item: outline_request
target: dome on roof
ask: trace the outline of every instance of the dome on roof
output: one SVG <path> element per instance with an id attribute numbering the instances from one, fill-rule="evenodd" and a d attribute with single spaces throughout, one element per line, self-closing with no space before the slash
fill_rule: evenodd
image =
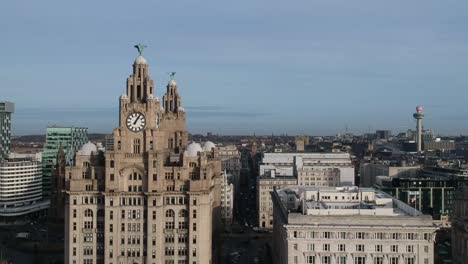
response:
<path id="1" fill-rule="evenodd" d="M 206 141 L 203 146 L 203 150 L 206 151 L 212 151 L 216 146 L 213 142 L 209 141 Z"/>
<path id="2" fill-rule="evenodd" d="M 199 152 L 203 152 L 203 150 L 199 143 L 192 142 L 192 143 L 188 145 L 185 154 L 186 152 L 186 156 L 193 157 L 199 156 L 198 155 Z"/>
<path id="3" fill-rule="evenodd" d="M 136 64 L 147 64 L 147 62 L 145 58 L 141 55 L 139 55 L 135 60 L 134 64 L 135 63 Z"/>
<path id="4" fill-rule="evenodd" d="M 84 144 L 78 152 L 78 155 L 84 155 L 88 156 L 95 152 L 97 152 L 97 148 L 96 145 L 91 142 L 87 142 L 89 143 Z"/>
<path id="5" fill-rule="evenodd" d="M 172 80 L 169 81 L 168 86 L 177 86 L 177 85 L 176 81 L 172 79 Z"/>

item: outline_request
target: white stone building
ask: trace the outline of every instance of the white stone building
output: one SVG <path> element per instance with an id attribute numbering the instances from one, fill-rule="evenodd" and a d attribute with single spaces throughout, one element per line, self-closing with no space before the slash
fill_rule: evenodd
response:
<path id="1" fill-rule="evenodd" d="M 227 225 L 232 224 L 233 219 L 234 203 L 234 186 L 230 181 L 231 175 L 227 174 L 225 170 L 222 178 L 221 187 L 221 214 L 222 222 Z"/>
<path id="2" fill-rule="evenodd" d="M 273 228 L 273 205 L 271 199 L 271 193 L 274 187 L 283 187 L 299 185 L 304 186 L 349 186 L 354 184 L 354 167 L 348 153 L 265 153 L 259 169 L 259 176 L 257 182 L 257 202 L 258 222 L 260 228 Z"/>
<path id="3" fill-rule="evenodd" d="M 276 189 L 272 194 L 274 213 L 273 245 L 274 263 L 281 264 L 291 263 L 324 264 L 433 264 L 435 229 L 431 216 L 425 215 L 406 204 L 376 189 L 351 187 L 312 187 L 296 186 L 282 189 Z"/>
<path id="4" fill-rule="evenodd" d="M 3 222 L 14 222 L 24 220 L 28 216 L 40 212 L 45 212 L 49 205 L 49 201 L 42 201 L 42 164 L 40 158 L 40 154 L 36 155 L 10 154 L 8 159 L 0 162 L 0 216 Z"/>
<path id="5" fill-rule="evenodd" d="M 221 159 L 222 167 L 228 174 L 232 175 L 232 181 L 235 187 L 238 188 L 240 181 L 241 160 L 241 155 L 239 151 L 235 145 L 228 145 L 226 146 L 220 146 L 216 147 L 216 150 L 218 158 Z"/>

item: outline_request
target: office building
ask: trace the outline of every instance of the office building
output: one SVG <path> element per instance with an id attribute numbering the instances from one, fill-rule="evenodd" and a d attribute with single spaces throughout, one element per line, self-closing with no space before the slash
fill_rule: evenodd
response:
<path id="1" fill-rule="evenodd" d="M 260 228 L 272 228 L 273 224 L 273 206 L 270 194 L 274 187 L 284 187 L 296 185 L 307 186 L 349 186 L 354 184 L 354 168 L 349 154 L 345 153 L 265 153 L 259 169 L 259 176 L 257 180 L 257 201 L 258 223 Z"/>
<path id="2" fill-rule="evenodd" d="M 15 111 L 14 103 L 5 101 L 1 101 L 0 104 L 0 161 L 4 160 L 10 152 L 11 138 L 11 114 Z"/>
<path id="3" fill-rule="evenodd" d="M 46 142 L 44 146 L 43 156 L 42 160 L 43 164 L 43 195 L 47 198 L 50 196 L 52 183 L 52 177 L 56 169 L 56 162 L 59 149 L 61 147 L 65 154 L 65 160 L 67 165 L 71 165 L 76 151 L 80 149 L 80 147 L 88 141 L 88 137 L 87 128 L 77 127 L 65 127 L 51 126 L 47 128 L 46 135 Z"/>
<path id="4" fill-rule="evenodd" d="M 222 176 L 221 189 L 221 216 L 223 224 L 228 225 L 232 224 L 233 219 L 234 205 L 234 186 L 231 180 L 233 178 L 232 175 L 227 174 L 225 170 Z"/>
<path id="5" fill-rule="evenodd" d="M 42 200 L 42 169 L 41 165 L 40 154 L 25 155 L 17 154 L 11 154 L 8 158 L 0 162 L 0 222 L 5 223 L 20 223 L 28 221 L 40 215 L 44 215 L 50 203 Z"/>
<path id="6" fill-rule="evenodd" d="M 119 98 L 119 126 L 113 130 L 114 149 L 102 153 L 91 143 L 85 144 L 77 154 L 74 165 L 66 168 L 66 185 L 67 191 L 65 213 L 65 263 L 130 264 L 138 263 L 157 264 L 179 264 L 184 263 L 197 264 L 218 263 L 219 238 L 221 223 L 221 163 L 213 151 L 204 151 L 199 143 L 188 143 L 185 111 L 181 106 L 181 99 L 175 79 L 169 82 L 162 100 L 155 96 L 154 82 L 149 75 L 147 61 L 140 53 L 133 65 L 133 71 L 127 80 L 126 93 Z"/>
<path id="7" fill-rule="evenodd" d="M 468 187 L 457 189 L 454 201 L 454 210 L 452 220 L 452 255 L 454 264 L 465 264 L 468 259 Z"/>
<path id="8" fill-rule="evenodd" d="M 437 230 L 430 216 L 424 215 L 410 206 L 380 191 L 369 188 L 345 187 L 311 187 L 297 186 L 281 189 L 275 189 L 272 194 L 274 207 L 273 252 L 273 263 L 278 264 L 296 263 L 319 264 L 401 264 L 433 264 L 435 231 Z"/>
<path id="9" fill-rule="evenodd" d="M 405 177 L 416 177 L 420 168 L 420 166 L 413 165 L 409 166 L 405 165 L 396 166 L 387 164 L 371 163 L 361 163 L 359 168 L 360 178 L 360 187 L 372 187 L 376 184 L 376 180 L 378 176 L 386 176 L 391 178 L 396 177 L 404 178 Z"/>
<path id="10" fill-rule="evenodd" d="M 226 173 L 231 175 L 232 182 L 237 190 L 240 184 L 241 159 L 241 155 L 239 151 L 235 145 L 228 145 L 226 146 L 220 146 L 216 147 L 215 151 L 216 151 L 218 156 L 222 163 L 222 168 Z"/>
<path id="11" fill-rule="evenodd" d="M 387 140 L 391 137 L 392 133 L 391 135 L 391 130 L 376 130 L 376 133 L 375 133 L 377 137 L 377 139 L 382 139 Z"/>
<path id="12" fill-rule="evenodd" d="M 453 209 L 454 196 L 457 189 L 468 185 L 468 171 L 460 169 L 456 169 L 436 167 L 425 167 L 420 169 L 418 175 L 414 177 L 384 177 L 378 180 L 375 187 L 408 204 L 426 214 L 432 215 L 435 220 L 442 220 L 444 216 L 449 217 L 452 215 Z"/>

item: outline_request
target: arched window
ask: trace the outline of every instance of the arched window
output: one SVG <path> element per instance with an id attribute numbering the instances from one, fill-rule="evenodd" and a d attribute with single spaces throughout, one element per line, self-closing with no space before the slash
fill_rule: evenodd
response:
<path id="1" fill-rule="evenodd" d="M 86 218 L 87 217 L 93 217 L 93 211 L 90 209 L 86 209 L 84 214 Z"/>
<path id="2" fill-rule="evenodd" d="M 166 212 L 166 217 L 174 217 L 175 215 L 174 211 L 170 209 L 169 208 Z"/>

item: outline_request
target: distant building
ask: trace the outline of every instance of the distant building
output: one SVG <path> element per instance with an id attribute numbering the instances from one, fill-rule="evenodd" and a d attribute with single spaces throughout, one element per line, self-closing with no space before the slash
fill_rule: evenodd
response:
<path id="1" fill-rule="evenodd" d="M 230 175 L 226 174 L 226 172 L 224 172 L 222 177 L 221 188 L 221 215 L 222 221 L 225 225 L 229 225 L 232 224 L 233 219 L 234 203 L 234 185 L 230 182 L 229 178 Z"/>
<path id="2" fill-rule="evenodd" d="M 350 155 L 346 153 L 265 153 L 259 171 L 259 177 L 257 181 L 257 194 L 258 219 L 259 227 L 264 228 L 272 228 L 273 224 L 273 206 L 270 193 L 274 187 L 285 187 L 294 185 L 309 186 L 349 186 L 354 184 L 354 167 L 351 161 Z"/>
<path id="3" fill-rule="evenodd" d="M 454 210 L 452 220 L 452 248 L 453 264 L 466 264 L 468 257 L 468 188 L 460 188 L 456 193 L 454 201 Z"/>
<path id="4" fill-rule="evenodd" d="M 385 164 L 365 163 L 361 163 L 359 168 L 360 176 L 360 187 L 372 187 L 375 185 L 377 176 L 400 177 L 415 177 L 420 169 L 420 166 L 392 166 Z"/>
<path id="5" fill-rule="evenodd" d="M 423 143 L 423 147 L 424 151 L 446 151 L 455 150 L 456 146 L 454 141 L 452 140 L 442 140 L 439 138 L 434 139 L 436 140 L 424 140 Z"/>
<path id="6" fill-rule="evenodd" d="M 88 142 L 88 135 L 87 128 L 77 127 L 60 127 L 52 126 L 47 128 L 46 137 L 46 141 L 43 153 L 43 193 L 46 198 L 50 195 L 51 191 L 52 179 L 55 169 L 58 151 L 61 146 L 65 154 L 65 160 L 67 165 L 72 165 L 73 159 L 75 154 L 84 143 Z"/>
<path id="7" fill-rule="evenodd" d="M 305 146 L 309 144 L 309 137 L 307 136 L 298 136 L 296 137 L 295 138 L 296 152 L 304 152 L 305 150 Z"/>
<path id="8" fill-rule="evenodd" d="M 235 145 L 229 145 L 227 146 L 222 146 L 216 147 L 215 151 L 217 152 L 217 156 L 221 159 L 222 165 L 222 169 L 228 174 L 232 175 L 232 181 L 237 190 L 239 187 L 240 182 L 241 160 L 241 155 L 239 151 Z"/>
<path id="9" fill-rule="evenodd" d="M 14 103 L 5 101 L 1 102 L 0 103 L 0 161 L 1 161 L 6 158 L 9 153 L 10 153 L 11 137 L 11 114 L 14 112 L 15 108 Z"/>
<path id="10" fill-rule="evenodd" d="M 386 140 L 390 138 L 391 136 L 391 130 L 377 130 L 376 133 L 377 138 L 380 139 L 384 139 Z"/>
<path id="11" fill-rule="evenodd" d="M 446 216 L 450 217 L 452 214 L 455 190 L 464 186 L 468 186 L 468 178 L 463 175 L 468 172 L 462 170 L 458 170 L 446 168 L 432 167 L 422 168 L 417 177 L 395 177 L 380 180 L 376 187 L 398 199 L 407 203 L 426 214 L 432 215 L 435 220 L 439 220 Z"/>
<path id="12" fill-rule="evenodd" d="M 49 206 L 49 202 L 42 200 L 42 171 L 40 155 L 25 155 L 13 154 L 8 158 L 0 162 L 0 212 L 1 222 L 6 223 L 10 223 L 26 221 L 39 215 L 45 214 L 46 210 Z"/>
<path id="13" fill-rule="evenodd" d="M 430 216 L 426 216 L 404 203 L 378 190 L 368 188 L 346 187 L 333 188 L 329 187 L 309 187 L 298 186 L 281 189 L 277 189 L 272 192 L 272 198 L 274 206 L 273 251 L 273 264 L 294 264 L 298 263 L 317 264 L 345 263 L 364 264 L 368 263 L 379 264 L 387 263 L 394 264 L 434 264 L 434 242 L 436 229 Z"/>

